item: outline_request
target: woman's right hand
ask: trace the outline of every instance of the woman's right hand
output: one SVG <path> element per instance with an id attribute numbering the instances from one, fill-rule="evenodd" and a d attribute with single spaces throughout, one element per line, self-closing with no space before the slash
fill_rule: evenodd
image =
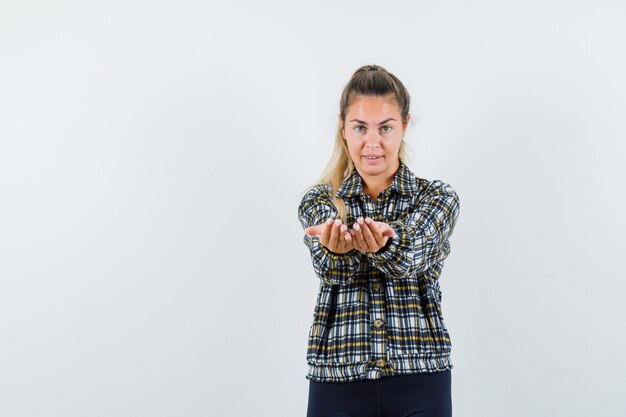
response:
<path id="1" fill-rule="evenodd" d="M 352 241 L 352 237 L 348 230 L 347 226 L 343 224 L 341 219 L 335 219 L 329 218 L 325 223 L 309 227 L 304 230 L 305 233 L 312 236 L 316 235 L 320 236 L 319 242 L 333 253 L 340 254 L 344 254 L 355 248 L 353 247 Z"/>

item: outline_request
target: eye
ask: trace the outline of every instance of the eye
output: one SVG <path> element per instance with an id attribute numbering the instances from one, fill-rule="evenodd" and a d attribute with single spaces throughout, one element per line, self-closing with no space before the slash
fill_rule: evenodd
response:
<path id="1" fill-rule="evenodd" d="M 384 126 L 380 129 L 388 128 L 389 129 L 383 132 L 388 133 L 392 130 L 392 127 L 390 126 Z"/>
<path id="2" fill-rule="evenodd" d="M 354 131 L 355 130 L 359 133 L 363 132 L 361 131 L 356 129 L 362 128 L 364 126 L 360 125 L 358 125 L 354 127 Z"/>

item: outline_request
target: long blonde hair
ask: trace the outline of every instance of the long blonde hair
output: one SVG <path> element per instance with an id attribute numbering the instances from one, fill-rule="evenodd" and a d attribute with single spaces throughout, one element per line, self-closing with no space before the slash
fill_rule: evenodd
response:
<path id="1" fill-rule="evenodd" d="M 346 214 L 346 208 L 343 199 L 334 196 L 342 182 L 352 174 L 355 168 L 342 133 L 347 112 L 353 98 L 358 95 L 371 96 L 386 96 L 393 93 L 397 102 L 402 118 L 402 123 L 406 123 L 410 107 L 410 95 L 399 79 L 384 68 L 376 65 L 364 65 L 355 71 L 349 81 L 344 88 L 340 99 L 338 124 L 336 132 L 334 148 L 330 159 L 318 180 L 318 184 L 331 184 L 331 196 L 334 204 L 343 223 L 347 223 Z M 399 159 L 405 161 L 409 158 L 406 149 L 406 143 L 403 138 L 399 150 Z"/>

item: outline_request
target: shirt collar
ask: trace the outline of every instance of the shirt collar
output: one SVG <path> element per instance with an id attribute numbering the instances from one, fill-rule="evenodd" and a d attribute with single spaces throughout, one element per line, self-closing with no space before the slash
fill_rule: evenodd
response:
<path id="1" fill-rule="evenodd" d="M 394 175 L 390 189 L 394 190 L 400 194 L 411 194 L 416 192 L 418 188 L 418 183 L 415 176 L 401 159 L 400 164 L 398 169 Z M 356 196 L 364 194 L 362 183 L 362 179 L 357 170 L 354 167 L 352 174 L 341 183 L 335 196 L 339 198 Z"/>

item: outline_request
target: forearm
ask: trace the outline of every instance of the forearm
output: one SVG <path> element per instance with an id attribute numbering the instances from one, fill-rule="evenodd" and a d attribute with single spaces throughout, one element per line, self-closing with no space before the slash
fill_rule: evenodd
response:
<path id="1" fill-rule="evenodd" d="M 367 253 L 367 259 L 375 268 L 393 278 L 400 278 L 431 269 L 437 263 L 443 260 L 448 254 L 450 250 L 449 239 L 452 233 L 458 217 L 460 205 L 458 196 L 451 187 L 443 183 L 436 189 L 427 197 L 411 212 L 394 221 L 388 223 L 396 235 L 390 239 L 386 248 L 376 253 Z"/>
<path id="2" fill-rule="evenodd" d="M 362 253 L 354 249 L 344 254 L 334 253 L 320 243 L 318 235 L 314 236 L 304 234 L 303 241 L 309 249 L 314 270 L 319 279 L 329 284 L 336 285 L 344 285 L 352 282 L 359 268 Z M 331 198 L 317 187 L 312 187 L 304 196 L 298 208 L 298 217 L 303 229 L 324 223 L 329 218 L 337 218 L 338 214 Z"/>
<path id="3" fill-rule="evenodd" d="M 311 258 L 314 270 L 317 276 L 323 281 L 328 284 L 335 285 L 341 285 L 350 284 L 353 280 L 359 268 L 362 254 L 358 251 L 354 249 L 344 254 L 338 254 L 334 253 L 320 243 L 318 237 L 314 236 L 305 235 L 304 240 L 310 250 Z"/>

